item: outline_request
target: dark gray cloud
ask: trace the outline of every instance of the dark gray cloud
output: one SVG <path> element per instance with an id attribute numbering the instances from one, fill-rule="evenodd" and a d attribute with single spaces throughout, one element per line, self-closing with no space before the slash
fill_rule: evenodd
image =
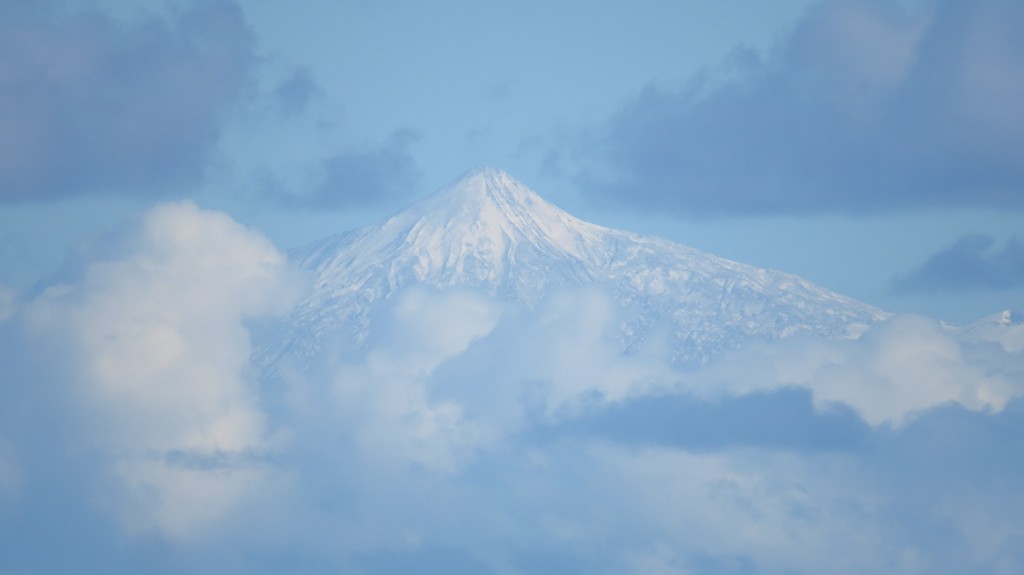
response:
<path id="1" fill-rule="evenodd" d="M 686 395 L 646 396 L 627 400 L 556 426 L 551 430 L 554 436 L 565 434 L 606 437 L 630 445 L 664 445 L 696 451 L 708 451 L 739 447 L 755 447 L 771 449 L 790 449 L 807 452 L 851 450 L 863 445 L 871 429 L 851 410 L 843 405 L 820 413 L 813 405 L 811 393 L 807 389 L 785 388 L 778 390 L 713 401 Z"/>
<path id="2" fill-rule="evenodd" d="M 1024 285 L 1024 246 L 1015 235 L 1001 245 L 992 237 L 980 233 L 963 237 L 931 257 L 919 268 L 906 275 L 893 280 L 893 288 L 900 292 L 926 292 L 959 291 L 1012 288 Z"/>
<path id="3" fill-rule="evenodd" d="M 904 549 L 939 550 L 921 562 L 932 564 L 936 573 L 958 573 L 971 571 L 978 549 L 973 544 L 975 534 L 961 522 L 970 517 L 984 517 L 986 526 L 1006 525 L 1015 521 L 1021 511 L 1017 481 L 1024 471 L 1022 447 L 1010 438 L 1018 437 L 1024 425 L 1024 402 L 1016 397 L 999 413 L 972 412 L 952 403 L 923 413 L 903 430 L 882 429 L 873 437 L 871 446 L 860 459 L 863 472 L 873 475 L 874 489 L 885 492 L 887 501 L 882 517 L 883 535 Z M 992 563 L 980 572 L 998 572 L 997 564 L 1024 566 L 1024 541 L 1018 532 L 999 533 L 988 527 L 978 527 L 986 531 L 985 560 Z"/>
<path id="4" fill-rule="evenodd" d="M 201 178 L 226 115 L 244 94 L 254 62 L 254 44 L 238 6 L 226 1 L 202 2 L 167 15 L 121 22 L 98 12 L 64 10 L 62 2 L 6 3 L 0 8 L 0 202 L 44 200 L 96 192 L 152 193 Z"/>
<path id="5" fill-rule="evenodd" d="M 876 212 L 938 206 L 1024 207 L 1024 88 L 1024 4 L 1011 0 L 986 0 L 981 2 L 927 1 L 910 6 L 893 0 L 828 0 L 809 9 L 790 37 L 765 58 L 740 49 L 719 73 L 709 73 L 676 90 L 651 86 L 617 112 L 605 126 L 582 137 L 580 183 L 640 207 L 694 213 Z"/>
<path id="6" fill-rule="evenodd" d="M 332 155 L 323 161 L 319 181 L 310 193 L 294 193 L 275 186 L 268 194 L 287 207 L 322 209 L 337 209 L 386 204 L 392 201 L 405 198 L 414 191 L 419 175 L 410 147 L 420 136 L 412 130 L 402 130 L 395 133 L 379 146 L 361 148 Z"/>
<path id="7" fill-rule="evenodd" d="M 922 413 L 903 429 L 882 428 L 872 439 L 869 449 L 865 450 L 874 465 L 891 479 L 902 481 L 915 480 L 920 484 L 955 486 L 961 489 L 978 488 L 982 482 L 996 485 L 1024 475 L 1024 446 L 1008 439 L 1024 433 L 1024 400 L 1019 397 L 1013 399 L 998 413 L 970 411 L 957 404 L 950 403 Z"/>

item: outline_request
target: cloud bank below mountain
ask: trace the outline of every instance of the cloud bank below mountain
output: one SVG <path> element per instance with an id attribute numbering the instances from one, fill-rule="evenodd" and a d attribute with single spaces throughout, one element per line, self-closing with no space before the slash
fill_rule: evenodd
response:
<path id="1" fill-rule="evenodd" d="M 249 359 L 254 340 L 271 336 L 307 281 L 265 237 L 224 215 L 181 203 L 161 205 L 90 248 L 57 282 L 37 292 L 12 296 L 0 329 L 5 375 L 0 407 L 0 554 L 5 568 L 18 571 L 276 572 L 619 573 L 982 573 L 1022 567 L 1022 456 L 1024 355 L 997 342 L 966 338 L 927 318 L 899 316 L 876 325 L 856 340 L 784 340 L 737 350 L 702 368 L 672 370 L 666 344 L 655 334 L 625 355 L 616 334 L 627 315 L 610 295 L 595 287 L 554 291 L 531 309 L 471 290 L 405 289 L 375 313 L 370 339 L 360 349 L 335 348 L 304 369 L 285 369 L 277 380 L 261 379 Z"/>

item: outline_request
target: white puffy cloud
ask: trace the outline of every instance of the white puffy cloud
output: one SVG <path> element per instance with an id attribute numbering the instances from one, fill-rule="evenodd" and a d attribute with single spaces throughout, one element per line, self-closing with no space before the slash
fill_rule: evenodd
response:
<path id="1" fill-rule="evenodd" d="M 436 471 L 451 471 L 456 467 L 460 452 L 477 443 L 472 424 L 465 419 L 462 406 L 452 401 L 432 397 L 427 386 L 431 373 L 442 363 L 464 352 L 473 341 L 488 334 L 496 325 L 502 309 L 499 304 L 473 292 L 436 292 L 423 289 L 410 289 L 399 295 L 393 304 L 378 314 L 375 334 L 356 361 L 345 362 L 334 367 L 333 388 L 336 412 L 346 422 L 341 427 L 355 426 L 356 443 L 376 457 L 416 464 Z"/>
<path id="2" fill-rule="evenodd" d="M 534 419 L 555 421 L 569 417 L 594 404 L 602 405 L 655 389 L 668 388 L 676 377 L 667 360 L 667 349 L 657 337 L 628 355 L 622 355 L 621 330 L 631 317 L 605 292 L 597 288 L 555 290 L 533 309 L 471 290 L 445 290 L 410 288 L 398 294 L 372 316 L 369 339 L 354 353 L 346 341 L 326 344 L 320 367 L 286 376 L 291 388 L 291 408 L 297 426 L 302 427 L 311 419 L 297 414 L 314 411 L 331 421 L 318 432 L 338 435 L 341 442 L 352 442 L 362 454 L 380 463 L 407 464 L 450 474 L 468 465 L 477 452 L 499 446 L 509 435 L 525 431 Z M 330 393 L 324 394 L 324 381 L 330 381 Z"/>
<path id="3" fill-rule="evenodd" d="M 134 228 L 109 241 L 111 252 L 86 262 L 81 277 L 49 287 L 25 307 L 25 319 L 36 341 L 60 358 L 65 379 L 61 389 L 80 409 L 82 442 L 109 458 L 110 468 L 122 483 L 124 499 L 116 504 L 132 529 L 157 530 L 181 537 L 254 493 L 262 478 L 258 457 L 274 446 L 254 387 L 247 374 L 250 345 L 246 319 L 285 312 L 298 291 L 283 255 L 263 236 L 240 225 L 224 214 L 200 210 L 190 202 L 160 205 L 145 214 Z"/>
<path id="4" fill-rule="evenodd" d="M 809 388 L 819 408 L 837 402 L 852 406 L 864 420 L 875 426 L 886 424 L 902 425 L 916 413 L 948 403 L 955 403 L 972 410 L 1001 410 L 1011 398 L 1024 394 L 1024 386 L 1011 375 L 1020 369 L 1022 358 L 1011 353 L 983 360 L 965 352 L 964 343 L 937 321 L 913 316 L 898 316 L 871 328 L 857 340 L 777 342 L 748 349 L 721 359 L 698 377 L 708 379 L 706 391 L 740 393 L 790 386 Z"/>
<path id="5" fill-rule="evenodd" d="M 506 433 L 526 423 L 523 417 L 560 418 L 576 412 L 595 402 L 601 404 L 622 400 L 630 396 L 668 387 L 677 377 L 670 367 L 667 337 L 660 338 L 655 334 L 628 354 L 622 352 L 621 332 L 633 318 L 629 309 L 622 308 L 609 293 L 595 287 L 555 290 L 540 301 L 534 310 L 510 304 L 495 329 L 461 354 L 442 365 L 434 376 L 434 384 L 439 391 L 468 404 L 490 424 L 501 425 Z"/>

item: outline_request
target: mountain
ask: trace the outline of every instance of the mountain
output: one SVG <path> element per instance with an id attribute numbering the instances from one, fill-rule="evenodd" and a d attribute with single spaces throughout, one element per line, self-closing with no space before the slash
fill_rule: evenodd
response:
<path id="1" fill-rule="evenodd" d="M 1007 310 L 988 316 L 967 325 L 954 328 L 954 333 L 962 340 L 973 342 L 987 342 L 999 344 L 1006 352 L 1015 353 L 1024 350 L 1024 314 L 1014 310 Z"/>
<path id="2" fill-rule="evenodd" d="M 873 307 L 821 288 L 797 276 L 734 262 L 666 240 L 608 228 L 582 221 L 552 205 L 499 169 L 483 168 L 473 172 L 379 224 L 336 235 L 291 252 L 291 258 L 314 276 L 314 290 L 295 310 L 287 337 L 265 353 L 266 364 L 287 353 L 305 359 L 323 351 L 325 334 L 341 329 L 350 334 L 357 347 L 372 330 L 372 311 L 404 288 L 417 285 L 439 288 L 474 288 L 496 298 L 534 306 L 553 288 L 592 285 L 606 290 L 621 304 L 635 310 L 635 319 L 621 330 L 623 352 L 629 352 L 658 325 L 670 325 L 673 365 L 698 365 L 724 350 L 749 342 L 801 335 L 850 338 L 887 314 Z"/>

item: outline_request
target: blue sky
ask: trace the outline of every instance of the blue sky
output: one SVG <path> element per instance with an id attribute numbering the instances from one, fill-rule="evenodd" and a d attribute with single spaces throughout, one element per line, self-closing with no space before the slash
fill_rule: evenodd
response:
<path id="1" fill-rule="evenodd" d="M 570 212 L 599 223 L 662 235 L 726 257 L 796 273 L 889 310 L 917 312 L 960 324 L 1019 303 L 1024 292 L 1016 230 L 1021 229 L 1022 47 L 1011 26 L 1021 17 L 1014 2 L 986 2 L 970 7 L 938 2 L 748 2 L 550 3 L 542 9 L 496 2 L 306 2 L 299 9 L 266 2 L 160 4 L 99 0 L 5 5 L 4 150 L 0 281 L 25 290 L 56 267 L 71 245 L 162 199 L 189 197 L 259 228 L 284 248 L 378 219 L 479 165 L 500 166 Z"/>
<path id="2" fill-rule="evenodd" d="M 1024 332 L 1018 324 L 952 333 L 940 322 L 965 323 L 1024 303 L 1024 5 L 1014 0 L 865 0 L 549 2 L 347 0 L 271 1 L 0 0 L 0 495 L 0 571 L 24 572 L 483 573 L 1006 573 L 1024 569 L 1021 426 L 1024 416 Z M 656 348 L 624 357 L 607 336 L 618 315 L 602 293 L 563 294 L 544 303 L 559 325 L 474 293 L 407 292 L 383 309 L 381 331 L 357 352 L 321 360 L 276 388 L 253 378 L 252 337 L 274 328 L 306 288 L 283 254 L 288 248 L 382 218 L 480 165 L 498 166 L 581 219 L 665 237 L 741 262 L 788 271 L 897 314 L 853 341 L 784 341 L 743 349 L 684 376 L 672 371 Z M 442 335 L 424 318 L 446 317 Z M 565 358 L 588 358 L 585 370 Z"/>

